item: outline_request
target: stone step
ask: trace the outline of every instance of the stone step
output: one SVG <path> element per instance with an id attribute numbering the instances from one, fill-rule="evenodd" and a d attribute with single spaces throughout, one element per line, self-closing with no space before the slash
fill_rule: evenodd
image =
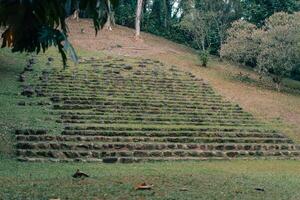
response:
<path id="1" fill-rule="evenodd" d="M 246 121 L 252 121 L 256 120 L 252 117 L 242 115 L 236 119 L 235 119 L 230 118 L 232 117 L 224 118 L 224 116 L 214 115 L 208 115 L 204 116 L 192 115 L 192 114 L 184 116 L 180 115 L 165 115 L 159 114 L 147 115 L 143 114 L 137 115 L 127 115 L 125 112 L 123 115 L 107 113 L 106 114 L 102 113 L 96 113 L 92 112 L 88 113 L 84 112 L 81 114 L 74 112 L 74 115 L 72 112 L 71 114 L 67 113 L 66 114 L 62 113 L 60 118 L 63 119 L 73 119 L 84 120 L 103 119 L 107 119 L 128 120 L 133 119 L 137 120 L 141 120 L 168 121 L 170 120 L 175 121 L 183 121 L 187 120 L 191 122 L 195 122 L 208 120 L 229 120 L 233 121 L 237 120 L 237 121 L 241 120 Z"/>
<path id="2" fill-rule="evenodd" d="M 171 108 L 160 106 L 162 107 L 148 106 L 143 107 L 135 106 L 115 106 L 93 105 L 82 105 L 76 104 L 72 105 L 68 104 L 60 105 L 62 104 L 55 104 L 54 106 L 53 104 L 53 109 L 58 110 L 71 110 L 73 109 L 78 110 L 93 109 L 96 111 L 101 112 L 114 112 L 112 111 L 121 112 L 131 112 L 133 111 L 139 113 L 143 113 L 144 111 L 155 112 L 158 114 L 163 113 L 163 114 L 167 112 L 171 113 L 174 112 L 183 112 L 187 113 L 192 112 L 197 112 L 197 111 L 210 113 L 211 112 L 221 112 L 236 113 L 240 113 L 244 112 L 239 108 L 233 107 L 205 107 L 196 109 L 183 107 L 171 107 Z"/>
<path id="3" fill-rule="evenodd" d="M 102 99 L 102 100 L 95 101 L 71 100 L 65 100 L 61 102 L 61 104 L 66 105 L 93 105 L 114 106 L 143 106 L 168 107 L 180 107 L 198 109 L 196 108 L 215 107 L 232 107 L 241 109 L 240 108 L 240 107 L 227 102 L 209 102 L 207 101 L 203 102 L 199 102 L 191 104 L 190 102 L 181 103 L 175 102 L 174 103 L 161 101 L 160 102 L 156 101 L 157 102 L 151 101 L 121 101 L 117 101 L 112 99 L 106 100 Z"/>
<path id="4" fill-rule="evenodd" d="M 292 144 L 266 144 L 264 143 L 260 144 L 252 143 L 254 144 L 242 143 L 227 143 L 223 144 L 215 143 L 191 143 L 187 144 L 183 143 L 114 143 L 92 142 L 82 142 L 78 143 L 74 142 L 19 142 L 15 145 L 17 150 L 70 150 L 79 151 L 83 150 L 90 151 L 127 151 L 148 150 L 146 151 L 158 150 L 162 151 L 167 150 L 185 150 L 218 151 L 231 151 L 235 150 L 240 151 L 240 150 L 247 151 L 260 151 L 289 150 L 291 151 L 296 150 L 300 150 L 300 146 Z"/>
<path id="5" fill-rule="evenodd" d="M 59 86 L 70 85 L 74 84 L 75 85 L 86 84 L 88 80 L 88 82 L 96 84 L 104 85 L 104 83 L 107 83 L 107 85 L 111 85 L 116 82 L 121 82 L 125 84 L 137 85 L 141 86 L 142 85 L 162 85 L 171 84 L 175 86 L 198 85 L 201 87 L 207 88 L 211 88 L 208 84 L 203 82 L 203 80 L 193 79 L 174 78 L 160 77 L 162 78 L 156 76 L 156 77 L 151 76 L 145 77 L 143 74 L 142 78 L 132 77 L 126 78 L 114 76 L 110 77 L 102 75 L 95 74 L 93 77 L 84 75 L 74 74 L 63 74 L 56 76 L 52 74 L 52 75 L 49 76 L 49 83 L 51 83 L 55 86 L 56 81 Z M 40 84 L 40 86 L 47 86 L 50 84 Z"/>
<path id="6" fill-rule="evenodd" d="M 253 124 L 257 125 L 262 124 L 254 119 L 249 119 L 244 117 L 232 119 L 230 116 L 224 117 L 217 117 L 213 116 L 209 117 L 196 117 L 198 116 L 190 117 L 167 117 L 157 117 L 159 116 L 154 114 L 152 115 L 140 115 L 138 114 L 129 116 L 125 114 L 121 115 L 114 113 L 109 113 L 109 115 L 105 114 L 101 115 L 74 115 L 62 114 L 59 118 L 60 121 L 65 122 L 69 121 L 69 123 L 82 123 L 79 121 L 86 122 L 97 123 L 101 123 L 101 121 L 115 121 L 122 124 L 122 121 L 127 122 L 132 122 L 137 121 L 137 123 L 154 123 L 152 124 L 161 123 L 171 123 L 175 125 L 176 123 L 185 124 L 193 124 L 212 123 L 216 123 L 247 124 Z"/>
<path id="7" fill-rule="evenodd" d="M 150 118 L 174 118 L 178 119 L 180 118 L 184 119 L 188 118 L 193 119 L 197 119 L 201 118 L 206 119 L 206 118 L 213 119 L 233 119 L 231 118 L 250 120 L 255 120 L 253 116 L 249 114 L 242 112 L 237 113 L 219 112 L 204 113 L 200 112 L 178 112 L 178 114 L 174 114 L 154 113 L 153 114 L 147 113 L 111 113 L 101 112 L 93 110 L 66 110 L 58 111 L 60 110 L 53 111 L 49 110 L 52 114 L 59 115 L 61 115 L 62 118 L 66 117 L 70 117 L 76 119 L 76 117 L 80 118 L 99 117 L 104 117 L 108 116 L 113 117 L 128 117 L 133 118 L 137 117 Z"/>
<path id="8" fill-rule="evenodd" d="M 244 133 L 277 133 L 277 131 L 272 129 L 270 129 L 263 127 L 249 127 L 227 126 L 191 126 L 177 125 L 179 126 L 171 125 L 164 125 L 158 126 L 154 125 L 132 124 L 133 125 L 121 124 L 114 124 L 104 125 L 96 123 L 97 124 L 90 124 L 86 125 L 78 124 L 73 124 L 70 126 L 66 125 L 64 130 L 105 130 L 128 131 L 133 131 L 156 132 L 164 131 L 169 132 L 182 132 L 180 131 L 193 132 L 204 133 L 208 132 L 225 133 L 237 133 L 235 132 Z"/>
<path id="9" fill-rule="evenodd" d="M 102 97 L 113 98 L 113 97 L 118 98 L 130 98 L 143 99 L 147 98 L 162 99 L 168 99 L 172 100 L 173 99 L 177 99 L 183 101 L 196 101 L 203 102 L 208 99 L 208 100 L 213 98 L 205 98 L 208 97 L 212 97 L 214 96 L 206 93 L 203 94 L 199 93 L 190 94 L 190 93 L 175 94 L 173 93 L 136 93 L 132 92 L 124 93 L 117 93 L 113 92 L 109 93 L 104 93 L 100 91 L 102 90 L 96 91 L 97 90 L 94 90 L 90 91 L 42 91 L 42 93 L 46 96 L 65 96 L 65 97 L 78 95 L 79 92 L 81 94 L 78 96 Z"/>
<path id="10" fill-rule="evenodd" d="M 113 84 L 93 83 L 88 82 L 89 80 L 86 81 L 81 83 L 74 83 L 70 84 L 66 83 L 56 83 L 44 85 L 38 85 L 36 86 L 46 90 L 73 90 L 77 89 L 82 91 L 84 87 L 90 90 L 100 90 L 104 92 L 108 92 L 112 91 L 119 92 L 127 92 L 131 91 L 142 92 L 152 92 L 157 91 L 154 89 L 158 89 L 158 91 L 163 91 L 170 92 L 168 91 L 181 92 L 187 92 L 185 91 L 194 92 L 198 92 L 196 91 L 202 92 L 204 91 L 211 92 L 213 91 L 211 87 L 209 87 L 197 84 L 186 85 L 170 84 L 164 83 L 166 84 L 148 84 L 143 82 L 134 84 L 125 84 L 120 85 L 119 83 L 114 85 Z"/>
<path id="11" fill-rule="evenodd" d="M 297 155 L 297 153 L 290 153 L 295 155 L 288 156 L 284 155 L 285 156 L 276 155 L 265 157 L 248 156 L 242 157 L 233 158 L 227 157 L 158 157 L 160 158 L 154 157 L 145 157 L 141 158 L 131 157 L 110 157 L 101 159 L 93 158 L 77 158 L 73 159 L 69 158 L 62 158 L 56 159 L 56 158 L 34 157 L 36 158 L 22 156 L 18 156 L 17 159 L 18 160 L 22 162 L 53 162 L 57 163 L 59 162 L 64 163 L 68 162 L 73 163 L 73 162 L 92 163 L 130 163 L 153 162 L 165 162 L 188 161 L 200 161 L 223 160 L 259 160 L 284 160 L 288 159 L 293 160 L 298 160 L 300 159 Z"/>
<path id="12" fill-rule="evenodd" d="M 157 159 L 166 158 L 191 158 L 189 157 L 198 158 L 228 158 L 232 159 L 242 157 L 242 158 L 253 157 L 257 158 L 258 157 L 287 157 L 285 158 L 297 157 L 299 160 L 300 151 L 290 151 L 284 150 L 264 151 L 213 151 L 191 150 L 169 150 L 163 151 L 159 150 L 145 151 L 141 150 L 135 151 L 83 151 L 61 150 L 62 151 L 54 150 L 16 150 L 17 156 L 21 157 L 38 158 L 42 158 L 67 159 L 118 159 L 124 157 L 133 158 L 131 157 L 143 159 L 152 158 L 159 158 Z"/>
<path id="13" fill-rule="evenodd" d="M 20 130 L 22 129 L 18 129 L 16 130 L 15 131 L 15 135 L 45 135 L 47 134 L 47 130 L 40 130 L 28 129 L 24 129 Z"/>
<path id="14" fill-rule="evenodd" d="M 171 119 L 162 121 L 140 120 L 129 120 L 123 119 L 125 120 L 115 119 L 102 119 L 100 118 L 96 120 L 90 120 L 88 119 L 84 120 L 70 119 L 56 120 L 57 123 L 70 124 L 89 124 L 93 123 L 106 124 L 116 123 L 127 124 L 133 124 L 142 123 L 145 125 L 149 124 L 150 125 L 171 125 L 169 124 L 176 125 L 208 125 L 229 126 L 233 125 L 242 126 L 251 126 L 249 127 L 258 126 L 264 126 L 264 124 L 257 123 L 253 121 L 244 121 L 238 120 L 234 121 L 224 120 L 210 120 L 202 121 L 202 120 L 191 122 L 187 120 L 183 121 L 174 121 Z M 154 119 L 152 120 L 156 120 L 158 119 Z"/>
<path id="15" fill-rule="evenodd" d="M 267 138 L 284 138 L 286 137 L 279 133 L 271 133 L 249 132 L 222 132 L 218 131 L 214 132 L 210 131 L 211 132 L 183 131 L 146 131 L 130 130 L 132 131 L 126 130 L 90 130 L 86 130 L 82 129 L 84 130 L 65 130 L 61 133 L 64 135 L 68 135 L 72 136 L 76 135 L 87 136 L 115 136 L 132 137 L 136 136 L 143 137 L 223 137 L 238 138 L 242 137 L 242 138 L 246 137 Z"/>
<path id="16" fill-rule="evenodd" d="M 183 110 L 187 111 L 191 110 L 195 110 L 208 111 L 206 112 L 213 111 L 223 110 L 230 111 L 241 111 L 241 108 L 237 107 L 238 106 L 213 104 L 209 105 L 196 106 L 190 105 L 192 106 L 176 105 L 176 106 L 160 104 L 154 105 L 156 104 L 144 104 L 132 103 L 128 102 L 125 104 L 121 104 L 110 102 L 112 103 L 106 103 L 100 102 L 102 103 L 88 104 L 81 103 L 79 104 L 65 103 L 59 104 L 55 104 L 53 105 L 54 109 L 64 109 L 70 107 L 70 108 L 93 109 L 93 108 L 98 109 L 121 109 L 125 110 L 129 109 L 155 109 L 159 108 L 162 110 Z"/>
<path id="17" fill-rule="evenodd" d="M 176 103 L 184 105 L 185 104 L 201 104 L 201 102 L 197 101 L 193 101 L 189 100 L 188 102 L 185 100 L 173 98 L 169 97 L 170 98 L 165 97 L 162 99 L 157 98 L 154 95 L 151 99 L 147 98 L 142 97 L 144 96 L 136 97 L 124 97 L 120 98 L 116 97 L 104 97 L 98 96 L 100 97 L 88 96 L 79 95 L 79 94 L 76 96 L 64 96 L 66 95 L 60 96 L 52 96 L 51 99 L 57 99 L 57 101 L 73 101 L 71 100 L 78 101 L 111 101 L 124 102 L 128 102 L 130 99 L 130 102 L 144 102 L 163 103 L 168 103 L 166 104 L 172 103 Z M 201 96 L 201 98 L 205 99 L 205 102 L 225 102 L 229 103 L 231 102 L 225 101 L 219 96 L 215 96 L 211 97 L 207 96 Z"/>
<path id="18" fill-rule="evenodd" d="M 54 92 L 61 93 L 61 92 L 72 93 L 78 91 L 88 93 L 97 92 L 101 92 L 101 94 L 106 95 L 113 93 L 114 94 L 129 94 L 127 93 L 139 94 L 152 95 L 150 94 L 164 95 L 169 94 L 167 95 L 178 96 L 187 95 L 187 97 L 192 96 L 196 96 L 196 94 L 201 95 L 199 96 L 209 95 L 213 96 L 215 95 L 214 91 L 207 89 L 201 89 L 203 90 L 197 89 L 185 89 L 169 88 L 165 88 L 157 87 L 149 89 L 148 87 L 140 88 L 135 88 L 133 85 L 129 90 L 129 87 L 119 88 L 110 89 L 106 88 L 96 87 L 95 88 L 86 86 L 82 86 L 77 88 L 77 87 L 56 88 L 46 87 L 36 87 L 39 88 L 46 93 L 56 93 Z"/>
<path id="19" fill-rule="evenodd" d="M 260 143 L 273 144 L 293 144 L 292 140 L 285 138 L 274 138 L 268 137 L 264 138 L 262 137 L 258 138 L 252 137 L 234 137 L 236 138 L 230 137 L 114 137 L 98 136 L 66 135 L 17 135 L 15 139 L 19 142 L 61 142 L 119 142 L 124 143 L 133 142 L 168 143 L 255 143 L 262 144 Z"/>

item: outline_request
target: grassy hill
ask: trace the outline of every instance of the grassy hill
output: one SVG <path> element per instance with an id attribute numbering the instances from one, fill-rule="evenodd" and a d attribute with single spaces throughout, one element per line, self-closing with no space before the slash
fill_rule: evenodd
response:
<path id="1" fill-rule="evenodd" d="M 36 61 L 33 72 L 26 73 L 26 82 L 18 82 L 19 76 L 26 64 L 26 60 L 33 55 L 12 54 L 7 50 L 0 50 L 0 79 L 1 83 L 0 106 L 1 119 L 0 124 L 1 139 L 0 186 L 0 197 L 4 199 L 48 199 L 53 198 L 70 199 L 202 199 L 214 198 L 219 199 L 297 199 L 299 191 L 299 161 L 286 160 L 280 161 L 269 160 L 265 161 L 230 161 L 155 163 L 120 165 L 110 165 L 79 163 L 23 163 L 15 161 L 14 143 L 19 142 L 19 156 L 26 158 L 49 157 L 47 148 L 57 149 L 57 143 L 61 147 L 75 149 L 86 161 L 86 143 L 98 144 L 97 148 L 111 148 L 103 146 L 103 139 L 111 145 L 110 136 L 114 137 L 119 144 L 113 148 L 125 149 L 120 144 L 128 143 L 126 148 L 140 152 L 140 148 L 156 149 L 155 145 L 142 147 L 138 145 L 130 146 L 125 136 L 137 136 L 133 140 L 142 138 L 149 143 L 149 137 L 154 142 L 165 142 L 160 135 L 187 133 L 191 135 L 199 133 L 210 136 L 211 130 L 223 128 L 256 129 L 260 129 L 256 136 L 267 133 L 271 130 L 271 143 L 280 140 L 288 141 L 282 146 L 293 147 L 289 138 L 299 142 L 299 121 L 300 100 L 298 90 L 298 84 L 286 79 L 284 93 L 277 93 L 264 81 L 260 81 L 254 72 L 226 63 L 222 63 L 213 57 L 209 68 L 201 68 L 198 64 L 197 56 L 192 50 L 157 37 L 147 34 L 143 35 L 144 41 L 135 41 L 131 38 L 132 30 L 116 26 L 113 32 L 103 30 L 96 39 L 88 22 L 74 23 L 70 21 L 71 39 L 77 48 L 82 62 L 79 66 L 70 65 L 69 69 L 63 70 L 57 52 L 52 49 L 47 55 L 33 56 Z M 25 97 L 20 94 L 24 85 L 31 84 L 34 89 L 38 88 L 42 97 Z M 72 180 L 71 175 L 78 168 L 89 173 L 92 178 L 79 181 Z M 137 191 L 133 188 L 142 181 L 155 185 L 152 191 Z M 59 152 L 51 150 L 52 161 L 63 160 Z M 187 137 L 181 138 L 176 141 L 185 139 L 183 145 L 176 148 L 182 148 L 189 143 Z M 217 143 L 229 143 L 227 138 L 220 137 Z M 208 129 L 207 133 L 197 130 L 198 126 Z M 197 118 L 186 115 L 196 110 Z M 15 130 L 21 130 L 18 137 L 14 136 Z M 55 58 L 48 66 L 48 57 Z M 247 74 L 246 78 L 239 76 L 240 72 Z M 141 110 L 148 115 L 137 115 Z M 41 130 L 37 136 L 32 130 Z M 198 137 L 198 142 L 208 138 Z M 47 135 L 43 136 L 43 130 L 48 130 Z M 213 114 L 209 119 L 204 117 L 209 114 Z M 261 139 L 257 138 L 252 142 L 256 143 Z M 46 84 L 44 74 L 48 74 Z M 85 33 L 80 33 L 83 26 Z M 140 144 L 144 143 L 140 140 L 136 140 Z M 269 144 L 259 148 L 267 148 Z M 242 105 L 242 109 L 235 104 Z M 167 80 L 164 84 L 158 84 Z M 229 115 L 228 119 L 223 117 Z"/>
<path id="2" fill-rule="evenodd" d="M 300 142 L 300 86 L 299 82 L 287 79 L 283 81 L 283 93 L 278 93 L 272 85 L 271 80 L 265 79 L 261 80 L 257 74 L 251 70 L 225 61 L 220 62 L 218 58 L 211 57 L 208 69 L 200 66 L 198 56 L 195 51 L 182 45 L 177 44 L 156 36 L 145 33 L 142 34 L 143 41 L 134 41 L 134 30 L 117 26 L 112 31 L 104 30 L 100 32 L 96 38 L 90 21 L 82 19 L 80 23 L 70 21 L 71 39 L 74 45 L 82 50 L 93 52 L 100 50 L 108 55 L 117 55 L 158 60 L 170 66 L 175 65 L 181 70 L 186 72 L 190 72 L 198 78 L 203 79 L 212 86 L 215 91 L 223 96 L 225 99 L 240 105 L 244 109 L 263 121 L 274 122 L 273 125 L 284 129 L 285 133 L 295 140 Z M 83 35 L 80 29 L 84 29 Z"/>

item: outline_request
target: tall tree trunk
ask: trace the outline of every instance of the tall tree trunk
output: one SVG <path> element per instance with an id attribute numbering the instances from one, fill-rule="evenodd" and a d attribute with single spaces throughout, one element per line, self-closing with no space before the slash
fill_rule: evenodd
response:
<path id="1" fill-rule="evenodd" d="M 108 30 L 112 30 L 112 26 L 114 25 L 114 15 L 112 11 L 111 4 L 110 0 L 107 0 L 108 12 L 108 16 L 107 21 L 105 25 L 105 26 Z"/>
<path id="2" fill-rule="evenodd" d="M 135 27 L 136 30 L 135 37 L 138 38 L 140 37 L 140 30 L 141 20 L 142 8 L 143 4 L 143 0 L 137 0 L 136 16 L 136 20 Z"/>

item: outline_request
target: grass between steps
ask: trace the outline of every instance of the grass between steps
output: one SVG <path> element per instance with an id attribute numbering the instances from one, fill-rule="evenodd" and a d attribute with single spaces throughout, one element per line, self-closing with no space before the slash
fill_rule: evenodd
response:
<path id="1" fill-rule="evenodd" d="M 40 101 L 45 101 L 45 98 L 27 98 L 20 95 L 21 91 L 22 91 L 21 84 L 27 85 L 37 79 L 37 73 L 44 69 L 45 69 L 46 57 L 42 57 L 38 59 L 38 63 L 34 67 L 34 72 L 30 75 L 26 74 L 27 81 L 24 84 L 17 81 L 20 73 L 21 73 L 26 65 L 26 61 L 30 56 L 23 54 L 17 54 L 19 53 L 12 54 L 8 49 L 0 49 L 0 87 L 1 85 L 0 94 L 0 154 L 11 154 L 13 151 L 13 136 L 15 129 L 24 129 L 28 128 L 37 129 L 48 129 L 56 132 L 62 129 L 61 125 L 56 123 L 53 115 L 51 115 L 41 106 L 29 106 L 28 104 L 35 104 Z M 21 101 L 27 104 L 26 106 L 17 106 Z"/>
<path id="2" fill-rule="evenodd" d="M 168 163 L 164 162 L 139 164 L 113 164 L 115 165 L 103 164 L 73 163 L 23 163 L 2 158 L 0 161 L 0 199 L 26 199 L 39 200 L 55 198 L 66 199 L 182 199 L 270 199 L 274 200 L 281 199 L 299 199 L 300 193 L 300 174 L 299 161 L 258 160 L 256 161 L 216 161 L 194 162 L 174 162 Z M 71 176 L 78 168 L 92 176 L 84 180 L 72 180 Z M 149 191 L 135 191 L 135 186 L 143 182 L 150 184 L 154 184 L 153 189 Z M 256 188 L 263 189 L 265 191 L 257 191 Z"/>

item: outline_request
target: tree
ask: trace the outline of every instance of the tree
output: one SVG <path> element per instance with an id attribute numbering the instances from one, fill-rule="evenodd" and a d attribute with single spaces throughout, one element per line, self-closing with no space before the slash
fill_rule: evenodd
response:
<path id="1" fill-rule="evenodd" d="M 141 18 L 143 5 L 143 0 L 137 0 L 136 15 L 135 30 L 136 30 L 135 37 L 138 38 L 140 37 L 141 22 Z"/>
<path id="2" fill-rule="evenodd" d="M 187 33 L 191 35 L 195 44 L 196 44 L 198 49 L 201 49 L 200 57 L 203 66 L 206 66 L 208 61 L 208 51 L 211 45 L 211 41 L 209 37 L 213 26 L 214 26 L 215 20 L 215 16 L 216 16 L 214 12 L 201 12 L 195 9 L 192 9 L 190 13 L 185 15 L 180 23 L 180 27 L 185 30 L 187 31 Z"/>
<path id="3" fill-rule="evenodd" d="M 300 65 L 300 12 L 291 14 L 280 12 L 281 13 L 276 13 L 266 20 L 265 25 L 261 28 L 257 28 L 254 24 L 241 20 L 233 23 L 232 27 L 228 31 L 228 36 L 226 42 L 222 45 L 221 52 L 222 56 L 230 59 L 256 68 L 258 72 L 272 78 L 272 80 L 275 84 L 278 91 L 280 91 L 281 83 L 284 77 L 290 77 L 292 70 L 297 69 Z"/>
<path id="4" fill-rule="evenodd" d="M 67 58 L 65 54 L 69 53 L 74 60 L 77 60 L 75 52 L 68 40 L 67 30 L 67 26 L 65 21 L 68 16 L 65 7 L 68 0 L 25 0 L 21 1 L 17 0 L 9 0 L 11 1 L 0 0 L 0 26 L 6 27 L 2 36 L 3 42 L 1 47 L 11 47 L 13 52 L 34 52 L 38 53 L 42 51 L 44 52 L 52 45 L 57 46 L 60 53 L 65 67 Z M 96 33 L 104 24 L 107 20 L 108 12 L 107 0 L 79 0 L 79 9 L 84 10 L 93 18 Z M 72 0 L 71 4 L 78 1 L 78 0 Z M 114 4 L 117 0 L 111 0 Z"/>
<path id="5" fill-rule="evenodd" d="M 281 12 L 273 15 L 267 20 L 264 29 L 264 33 L 262 34 L 261 47 L 261 51 L 258 57 L 258 71 L 271 77 L 273 81 L 276 85 L 276 88 L 279 92 L 281 84 L 283 78 L 289 76 L 294 68 L 300 64 L 300 12 L 293 14 L 289 14 Z"/>
<path id="6" fill-rule="evenodd" d="M 269 17 L 276 12 L 283 12 L 292 13 L 298 10 L 299 10 L 299 1 L 297 0 L 243 0 L 242 3 L 243 3 L 244 11 L 243 17 L 248 21 L 255 24 L 259 26 L 263 25 L 265 20 Z"/>
<path id="7" fill-rule="evenodd" d="M 200 11 L 202 13 L 214 13 L 214 15 L 212 19 L 214 21 L 213 25 L 210 29 L 209 34 L 209 38 L 211 45 L 210 51 L 215 54 L 218 54 L 222 43 L 225 38 L 225 35 L 226 31 L 230 26 L 232 22 L 236 20 L 241 18 L 242 14 L 241 5 L 241 1 L 239 0 L 228 0 L 224 1 L 216 0 L 195 0 L 195 5 L 196 9 Z"/>
<path id="8" fill-rule="evenodd" d="M 227 38 L 225 42 L 222 46 L 220 52 L 221 57 L 253 67 L 255 67 L 257 63 L 257 58 L 260 52 L 260 38 L 258 29 L 255 25 L 248 22 L 244 20 L 238 20 L 232 24 L 232 26 L 227 32 Z"/>
<path id="9" fill-rule="evenodd" d="M 107 20 L 104 26 L 109 30 L 112 30 L 112 26 L 116 25 L 115 24 L 114 13 L 112 9 L 112 7 L 111 0 L 107 0 L 107 4 L 108 12 Z"/>
<path id="10" fill-rule="evenodd" d="M 193 40 L 197 46 L 197 47 L 203 51 L 206 51 L 208 47 L 209 48 L 211 44 L 209 38 L 209 33 L 211 28 L 214 21 L 213 19 L 215 15 L 213 12 L 209 13 L 204 13 L 199 11 L 195 9 L 192 9 L 189 14 L 186 14 L 181 21 L 179 25 L 183 29 L 189 34 L 192 36 Z"/>
<path id="11" fill-rule="evenodd" d="M 137 0 L 119 0 L 117 5 L 115 8 L 115 15 L 116 23 L 120 25 L 126 26 L 131 28 L 135 28 L 136 10 L 136 8 Z"/>

